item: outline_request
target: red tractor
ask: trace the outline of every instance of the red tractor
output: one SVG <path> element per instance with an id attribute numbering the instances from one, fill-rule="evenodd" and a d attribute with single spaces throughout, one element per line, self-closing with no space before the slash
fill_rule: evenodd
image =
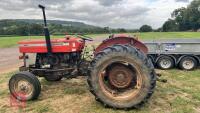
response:
<path id="1" fill-rule="evenodd" d="M 39 5 L 43 12 L 44 20 L 44 24 L 45 40 L 39 40 L 19 41 L 19 50 L 23 55 L 19 57 L 24 60 L 24 65 L 19 68 L 20 72 L 13 75 L 9 81 L 9 86 L 10 92 L 13 96 L 19 100 L 24 101 L 37 99 L 40 93 L 41 89 L 41 84 L 36 76 L 43 77 L 49 81 L 58 81 L 65 77 L 70 78 L 80 76 L 86 76 L 89 87 L 90 92 L 94 95 L 96 100 L 100 102 L 104 105 L 110 107 L 122 109 L 126 109 L 130 108 L 139 107 L 149 99 L 153 93 L 156 85 L 156 76 L 153 65 L 146 55 L 148 49 L 144 44 L 137 40 L 132 37 L 125 35 L 112 35 L 107 39 L 102 42 L 94 51 L 93 57 L 91 61 L 88 61 L 85 57 L 87 53 L 84 48 L 86 41 L 92 41 L 93 39 L 89 37 L 82 35 L 77 35 L 76 37 L 67 35 L 65 38 L 59 39 L 50 39 L 49 31 L 48 31 L 45 13 L 45 6 Z M 35 63 L 30 65 L 26 62 L 29 58 L 28 53 L 32 53 L 36 54 Z"/>

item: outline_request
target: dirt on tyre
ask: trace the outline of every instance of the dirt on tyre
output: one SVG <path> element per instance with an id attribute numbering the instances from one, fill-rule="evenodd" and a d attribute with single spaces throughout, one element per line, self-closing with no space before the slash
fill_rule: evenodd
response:
<path id="1" fill-rule="evenodd" d="M 127 45 L 114 45 L 111 47 L 109 47 L 98 53 L 97 54 L 92 62 L 90 69 L 88 80 L 88 83 L 90 88 L 90 92 L 94 95 L 96 100 L 100 102 L 105 106 L 121 109 L 137 108 L 144 104 L 152 95 L 154 91 L 156 84 L 156 76 L 152 62 L 146 57 L 146 55 L 135 48 L 131 46 Z"/>
<path id="2" fill-rule="evenodd" d="M 175 64 L 174 60 L 170 57 L 168 56 L 163 56 L 159 58 L 157 62 L 158 69 L 159 68 L 165 70 L 173 68 Z"/>
<path id="3" fill-rule="evenodd" d="M 196 67 L 197 69 L 197 64 L 198 64 L 196 59 L 192 57 L 188 56 L 183 58 L 182 58 L 180 62 L 179 63 L 179 67 L 180 69 L 190 71 L 195 69 Z"/>
<path id="4" fill-rule="evenodd" d="M 29 72 L 25 72 L 27 71 L 23 72 L 20 72 L 14 75 L 13 75 L 9 81 L 9 89 L 12 96 L 21 101 L 27 101 L 37 99 L 40 93 L 41 89 L 41 85 L 39 81 L 36 76 Z"/>

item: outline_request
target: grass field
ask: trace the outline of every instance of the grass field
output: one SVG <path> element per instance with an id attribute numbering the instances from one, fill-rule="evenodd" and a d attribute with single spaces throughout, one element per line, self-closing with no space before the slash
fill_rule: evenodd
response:
<path id="1" fill-rule="evenodd" d="M 0 113 L 28 112 L 35 113 L 51 112 L 54 113 L 59 111 L 61 113 L 200 113 L 200 83 L 199 85 L 200 77 L 200 70 L 189 72 L 182 71 L 178 70 L 174 70 L 164 71 L 157 70 L 157 72 L 161 73 L 165 79 L 169 81 L 166 83 L 158 83 L 154 94 L 147 104 L 141 108 L 136 110 L 136 109 L 131 110 L 127 111 L 119 110 L 115 110 L 108 108 L 104 108 L 100 103 L 96 102 L 93 96 L 88 90 L 88 86 L 86 82 L 85 78 L 78 78 L 70 80 L 63 80 L 60 82 L 48 82 L 44 79 L 40 79 L 42 86 L 42 90 L 38 100 L 29 102 L 25 105 L 27 106 L 23 109 L 18 109 L 10 107 L 9 94 L 7 84 L 10 77 L 12 73 L 1 75 L 0 86 L 1 87 L 0 92 Z"/>
<path id="2" fill-rule="evenodd" d="M 136 35 L 140 38 L 138 39 L 155 39 L 172 38 L 200 38 L 200 32 L 164 32 L 166 33 L 160 32 L 152 32 L 148 33 L 127 33 L 127 34 L 132 35 Z M 4 48 L 9 47 L 16 46 L 18 41 L 28 39 L 42 39 L 45 37 L 41 36 L 15 36 L 13 37 L 0 37 L 0 48 Z M 94 38 L 99 37 L 107 37 L 110 35 L 108 34 L 90 34 L 92 35 L 87 35 Z M 60 38 L 65 36 L 52 36 L 52 38 Z"/>

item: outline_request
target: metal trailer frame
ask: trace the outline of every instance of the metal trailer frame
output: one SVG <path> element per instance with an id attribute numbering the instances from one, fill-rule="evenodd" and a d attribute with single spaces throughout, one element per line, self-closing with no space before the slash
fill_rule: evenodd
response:
<path id="1" fill-rule="evenodd" d="M 169 57 L 173 59 L 174 63 L 174 67 L 180 67 L 179 63 L 180 63 L 182 59 L 186 57 L 190 57 L 194 58 L 197 62 L 197 66 L 195 67 L 199 66 L 200 62 L 200 38 L 198 39 L 168 39 L 150 40 L 145 40 L 143 41 L 148 48 L 148 57 L 152 60 L 153 64 L 157 67 L 158 62 L 160 58 L 166 56 L 164 57 Z M 191 70 L 193 69 L 189 69 L 187 70 Z"/>

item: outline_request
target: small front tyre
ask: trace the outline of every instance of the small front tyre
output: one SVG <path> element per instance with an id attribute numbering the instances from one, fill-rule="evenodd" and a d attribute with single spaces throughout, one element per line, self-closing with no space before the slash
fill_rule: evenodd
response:
<path id="1" fill-rule="evenodd" d="M 29 72 L 25 71 L 24 72 L 20 72 L 12 76 L 10 80 L 9 81 L 9 89 L 12 96 L 21 101 L 27 101 L 37 99 L 40 93 L 41 89 L 41 85 L 39 81 L 36 76 Z"/>

